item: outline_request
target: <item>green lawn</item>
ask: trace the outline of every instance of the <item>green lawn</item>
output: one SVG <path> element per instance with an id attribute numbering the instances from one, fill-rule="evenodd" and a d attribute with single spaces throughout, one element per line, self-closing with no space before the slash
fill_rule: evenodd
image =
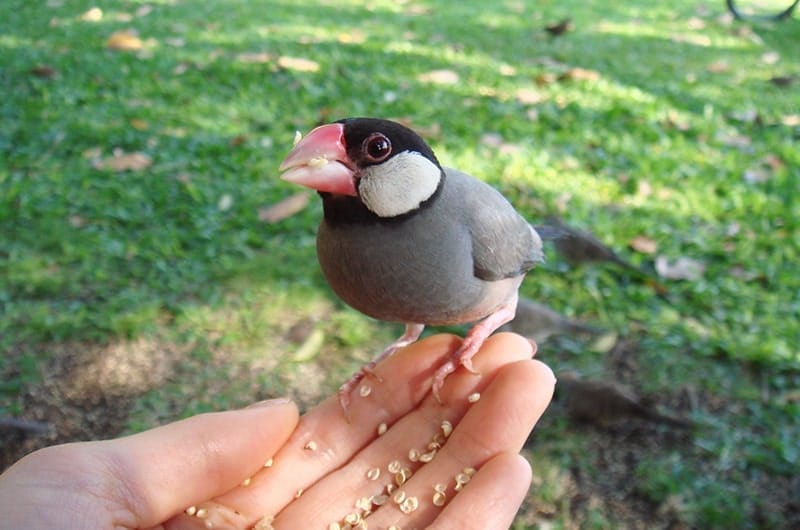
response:
<path id="1" fill-rule="evenodd" d="M 543 344 L 538 356 L 556 369 L 573 368 L 588 376 L 616 379 L 690 416 L 699 428 L 681 436 L 656 428 L 605 431 L 569 423 L 554 406 L 537 429 L 529 450 L 536 482 L 517 527 L 786 528 L 800 526 L 800 274 L 800 52 L 800 17 L 774 25 L 735 22 L 725 15 L 724 2 L 586 2 L 369 1 L 268 2 L 100 1 L 95 5 L 70 0 L 10 1 L 0 5 L 0 365 L 0 413 L 54 420 L 52 389 L 77 365 L 114 359 L 107 373 L 148 372 L 152 378 L 98 377 L 91 390 L 107 399 L 82 401 L 62 388 L 72 407 L 108 406 L 114 419 L 94 425 L 76 411 L 71 429 L 59 426 L 60 440 L 115 435 L 206 410 L 237 406 L 268 395 L 290 392 L 303 404 L 314 403 L 400 331 L 398 326 L 374 322 L 343 306 L 329 291 L 315 261 L 314 236 L 321 209 L 314 197 L 302 212 L 272 224 L 261 219 L 264 208 L 299 191 L 276 177 L 295 131 L 346 116 L 365 115 L 404 119 L 428 138 L 443 163 L 466 170 L 500 188 L 534 223 L 553 213 L 593 232 L 629 260 L 652 270 L 656 258 L 699 260 L 705 268 L 699 279 L 640 282 L 610 267 L 568 268 L 549 248 L 547 264 L 529 274 L 522 293 L 569 315 L 615 331 L 621 341 L 610 350 L 573 337 Z M 573 30 L 554 39 L 541 28 L 569 15 Z M 638 236 L 657 246 L 650 255 L 629 246 Z"/>

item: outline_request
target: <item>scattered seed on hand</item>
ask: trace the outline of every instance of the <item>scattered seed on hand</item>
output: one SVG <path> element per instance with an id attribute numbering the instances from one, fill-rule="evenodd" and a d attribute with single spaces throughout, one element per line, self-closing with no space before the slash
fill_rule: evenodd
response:
<path id="1" fill-rule="evenodd" d="M 199 508 L 201 509 L 197 509 L 195 514 L 197 518 L 203 519 L 207 517 L 208 515 L 208 511 L 203 508 Z"/>
<path id="2" fill-rule="evenodd" d="M 393 460 L 388 464 L 387 469 L 389 472 L 394 474 L 399 472 L 402 468 L 402 464 L 397 460 Z"/>
<path id="3" fill-rule="evenodd" d="M 194 516 L 197 510 L 196 506 L 189 506 L 185 511 L 186 515 L 190 516 Z"/>
<path id="4" fill-rule="evenodd" d="M 245 479 L 241 484 L 242 487 L 246 487 L 250 485 L 251 483 L 252 478 L 250 477 L 249 477 Z"/>
<path id="5" fill-rule="evenodd" d="M 441 428 L 443 436 L 446 438 L 452 433 L 453 429 L 452 423 L 450 421 L 444 420 L 441 424 Z"/>
<path id="6" fill-rule="evenodd" d="M 435 491 L 433 496 L 432 501 L 435 506 L 439 506 L 440 507 L 444 505 L 446 500 L 446 497 L 444 493 L 437 491 Z"/>
<path id="7" fill-rule="evenodd" d="M 365 384 L 360 387 L 359 392 L 359 393 L 361 397 L 365 397 L 369 396 L 372 390 L 371 386 Z"/>
<path id="8" fill-rule="evenodd" d="M 467 399 L 469 403 L 475 403 L 480 400 L 481 396 L 479 392 L 474 392 L 469 395 Z"/>
<path id="9" fill-rule="evenodd" d="M 413 496 L 408 496 L 400 505 L 400 509 L 404 514 L 409 514 L 417 509 L 419 505 L 419 502 L 417 498 Z"/>
<path id="10" fill-rule="evenodd" d="M 267 468 L 272 467 L 273 463 L 273 458 L 270 458 L 265 462 L 263 467 Z"/>
<path id="11" fill-rule="evenodd" d="M 366 475 L 369 480 L 377 480 L 380 476 L 380 469 L 376 467 L 372 467 L 374 468 L 370 468 L 367 472 Z"/>
<path id="12" fill-rule="evenodd" d="M 311 440 L 309 441 L 308 441 L 304 447 L 305 450 L 313 451 L 312 452 L 317 450 L 317 445 L 315 441 Z"/>
<path id="13" fill-rule="evenodd" d="M 387 430 L 387 425 L 386 423 L 382 423 L 378 425 L 377 432 L 378 436 L 384 435 Z"/>
<path id="14" fill-rule="evenodd" d="M 416 449 L 413 448 L 409 450 L 408 458 L 410 462 L 416 462 L 419 460 L 420 456 L 420 452 Z"/>

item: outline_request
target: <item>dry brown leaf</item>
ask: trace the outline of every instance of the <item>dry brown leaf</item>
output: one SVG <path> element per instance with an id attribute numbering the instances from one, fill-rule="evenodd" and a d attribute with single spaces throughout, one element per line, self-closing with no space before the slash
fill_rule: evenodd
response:
<path id="1" fill-rule="evenodd" d="M 424 83 L 429 83 L 441 85 L 450 85 L 457 84 L 460 80 L 459 76 L 455 71 L 447 69 L 441 69 L 439 70 L 435 70 L 418 75 L 417 80 Z"/>
<path id="2" fill-rule="evenodd" d="M 97 7 L 93 7 L 78 16 L 78 19 L 87 22 L 97 22 L 103 19 L 103 10 Z"/>
<path id="3" fill-rule="evenodd" d="M 130 120 L 130 124 L 134 129 L 142 131 L 149 129 L 149 123 L 142 119 L 134 118 Z"/>
<path id="4" fill-rule="evenodd" d="M 557 78 L 556 74 L 549 72 L 545 72 L 536 75 L 534 79 L 535 83 L 540 86 L 544 86 L 549 85 L 555 82 Z"/>
<path id="5" fill-rule="evenodd" d="M 711 73 L 723 73 L 728 71 L 730 67 L 728 61 L 724 60 L 720 60 L 707 64 L 706 70 Z"/>
<path id="6" fill-rule="evenodd" d="M 601 75 L 598 71 L 577 67 L 569 69 L 558 76 L 558 81 L 568 81 L 572 80 L 581 81 L 595 81 L 600 79 Z"/>
<path id="7" fill-rule="evenodd" d="M 666 256 L 658 256 L 655 261 L 655 270 L 659 276 L 666 279 L 685 280 L 697 280 L 703 277 L 706 267 L 704 263 L 694 259 L 686 257 L 679 257 L 674 262 L 670 262 Z"/>
<path id="8" fill-rule="evenodd" d="M 95 159 L 92 163 L 93 167 L 100 170 L 107 170 L 116 172 L 131 171 L 140 171 L 146 169 L 152 165 L 152 158 L 146 154 L 139 152 L 127 153 L 119 149 L 115 149 L 112 155 L 101 159 Z"/>
<path id="9" fill-rule="evenodd" d="M 54 78 L 57 74 L 57 70 L 49 65 L 43 64 L 35 66 L 30 69 L 30 73 L 35 76 L 41 78 L 46 79 L 50 79 Z"/>
<path id="10" fill-rule="evenodd" d="M 320 70 L 320 65 L 315 61 L 309 59 L 284 56 L 279 57 L 277 62 L 280 67 L 288 70 L 292 70 L 300 72 L 316 72 Z"/>
<path id="11" fill-rule="evenodd" d="M 260 221 L 271 223 L 275 223 L 287 218 L 300 212 L 306 207 L 309 201 L 311 194 L 305 191 L 301 191 L 290 196 L 268 207 L 260 208 L 257 214 Z"/>
<path id="12" fill-rule="evenodd" d="M 539 103 L 547 99 L 547 96 L 541 92 L 535 89 L 531 88 L 519 88 L 516 93 L 515 96 L 518 102 L 525 105 L 534 105 Z"/>
<path id="13" fill-rule="evenodd" d="M 644 235 L 640 235 L 635 237 L 629 242 L 629 246 L 634 250 L 641 253 L 650 255 L 654 254 L 657 250 L 658 246 L 656 241 Z"/>
<path id="14" fill-rule="evenodd" d="M 143 49 L 144 43 L 133 30 L 121 30 L 112 34 L 107 40 L 106 45 L 107 49 L 122 51 L 138 51 Z"/>
<path id="15" fill-rule="evenodd" d="M 791 127 L 800 126 L 800 114 L 789 114 L 781 117 L 780 121 L 784 125 Z"/>
<path id="16" fill-rule="evenodd" d="M 517 70 L 514 66 L 504 63 L 499 66 L 499 70 L 498 70 L 500 74 L 507 77 L 517 75 Z"/>
<path id="17" fill-rule="evenodd" d="M 236 58 L 238 61 L 246 63 L 268 63 L 272 61 L 273 57 L 269 53 L 263 52 L 244 52 L 237 55 Z"/>
<path id="18" fill-rule="evenodd" d="M 780 59 L 780 54 L 774 51 L 764 52 L 761 57 L 761 61 L 765 64 L 770 65 L 776 64 Z"/>
<path id="19" fill-rule="evenodd" d="M 687 26 L 689 29 L 696 30 L 705 29 L 706 25 L 705 21 L 697 17 L 693 16 L 687 20 Z"/>

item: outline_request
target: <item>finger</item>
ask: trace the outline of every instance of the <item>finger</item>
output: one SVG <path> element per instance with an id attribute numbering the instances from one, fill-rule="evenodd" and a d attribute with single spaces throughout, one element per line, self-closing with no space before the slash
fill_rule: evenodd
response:
<path id="1" fill-rule="evenodd" d="M 510 527 L 529 488 L 531 480 L 531 466 L 521 455 L 514 453 L 501 453 L 488 461 L 463 489 L 447 505 L 428 528 L 433 530 L 457 528 L 469 530 L 506 530 Z"/>
<path id="2" fill-rule="evenodd" d="M 139 528 L 153 526 L 184 510 L 188 506 L 231 489 L 261 468 L 266 460 L 278 450 L 294 429 L 298 420 L 298 412 L 295 404 L 284 400 L 240 410 L 201 415 L 118 440 L 98 443 L 95 447 L 96 457 L 104 465 L 118 487 L 111 488 L 115 503 L 124 508 L 119 517 L 120 526 Z"/>
<path id="3" fill-rule="evenodd" d="M 438 438 L 439 448 L 444 442 L 441 431 L 444 419 L 456 426 L 471 405 L 466 396 L 487 387 L 502 369 L 530 357 L 531 349 L 527 341 L 515 334 L 500 334 L 489 339 L 473 361 L 482 374 L 478 377 L 461 369 L 447 378 L 442 394 L 448 406 L 442 406 L 430 395 L 412 412 L 394 422 L 385 435 L 378 437 L 372 432 L 372 441 L 344 466 L 332 473 L 303 494 L 301 501 L 288 506 L 276 520 L 276 527 L 292 528 L 301 526 L 311 520 L 331 522 L 356 511 L 353 506 L 359 501 L 387 493 L 386 487 L 393 482 L 396 469 L 392 471 L 390 462 L 397 461 L 411 474 L 421 465 L 425 455 L 431 458 L 437 453 L 428 445 Z M 496 401 L 489 392 L 488 404 L 495 402 L 495 407 L 502 408 L 504 404 Z M 409 462 L 411 449 L 417 451 L 416 462 Z M 431 374 L 438 364 L 434 361 Z"/>
<path id="4" fill-rule="evenodd" d="M 555 379 L 550 369 L 539 361 L 525 360 L 503 366 L 482 394 L 482 398 L 471 407 L 430 463 L 420 467 L 413 472 L 413 476 L 402 485 L 407 497 L 418 498 L 418 506 L 412 511 L 406 511 L 401 503 L 387 503 L 370 516 L 370 525 L 376 524 L 381 527 L 393 524 L 403 527 L 426 527 L 440 514 L 440 504 L 445 504 L 457 492 L 456 485 L 469 481 L 469 474 L 475 469 L 481 469 L 485 462 L 497 455 L 506 452 L 518 452 L 533 427 L 549 404 L 554 388 Z M 439 504 L 433 503 L 433 497 L 437 492 L 445 494 Z"/>

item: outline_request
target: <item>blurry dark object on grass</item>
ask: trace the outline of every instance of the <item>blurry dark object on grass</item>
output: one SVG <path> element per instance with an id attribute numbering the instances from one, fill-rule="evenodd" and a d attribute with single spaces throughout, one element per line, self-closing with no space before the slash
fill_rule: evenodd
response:
<path id="1" fill-rule="evenodd" d="M 787 7 L 781 10 L 775 7 L 774 2 L 759 0 L 726 0 L 728 10 L 739 20 L 773 20 L 777 21 L 784 20 L 791 17 L 800 0 L 796 0 Z"/>

